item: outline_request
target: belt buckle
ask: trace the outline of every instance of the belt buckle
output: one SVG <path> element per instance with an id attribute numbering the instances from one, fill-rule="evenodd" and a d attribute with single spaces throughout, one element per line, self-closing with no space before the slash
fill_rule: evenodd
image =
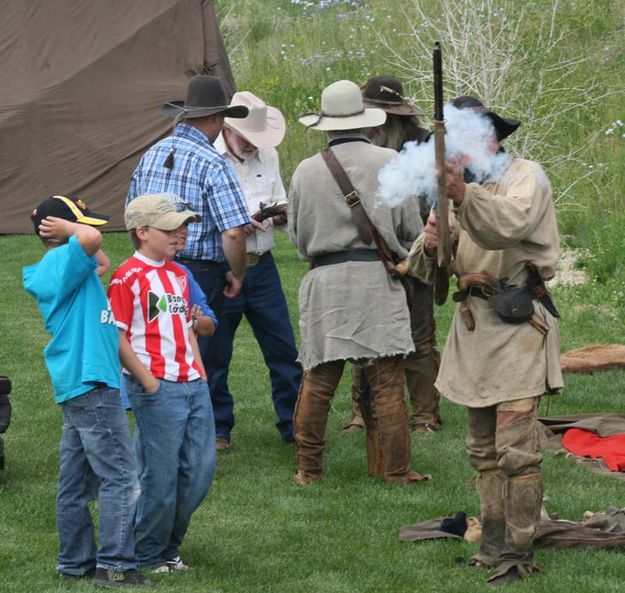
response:
<path id="1" fill-rule="evenodd" d="M 356 206 L 361 203 L 361 201 L 358 194 L 355 189 L 348 194 L 344 196 L 344 198 L 347 204 L 350 208 L 354 208 Z"/>
<path id="2" fill-rule="evenodd" d="M 253 253 L 249 253 L 247 254 L 246 255 L 246 268 L 251 268 L 255 266 L 256 266 L 259 261 L 262 254 Z"/>

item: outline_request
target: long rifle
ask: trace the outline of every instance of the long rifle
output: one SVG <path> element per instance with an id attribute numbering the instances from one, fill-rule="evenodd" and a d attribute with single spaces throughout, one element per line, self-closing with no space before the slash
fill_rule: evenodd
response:
<path id="1" fill-rule="evenodd" d="M 447 191 L 445 169 L 445 129 L 443 107 L 442 55 L 440 42 L 435 42 L 433 52 L 434 102 L 434 122 L 435 158 L 437 171 L 438 193 L 436 209 L 437 251 L 434 280 L 434 301 L 439 305 L 444 304 L 447 298 L 449 287 L 449 279 L 447 270 L 451 261 L 451 246 L 449 234 L 449 222 Z"/>

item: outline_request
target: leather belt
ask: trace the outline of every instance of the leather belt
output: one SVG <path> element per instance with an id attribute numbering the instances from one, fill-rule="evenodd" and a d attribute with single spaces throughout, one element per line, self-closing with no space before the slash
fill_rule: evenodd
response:
<path id="1" fill-rule="evenodd" d="M 458 295 L 458 299 L 453 299 L 458 302 L 463 300 L 470 296 L 473 296 L 487 301 L 492 295 L 487 292 L 480 286 L 471 286 L 465 291 L 458 291 L 456 294 Z M 543 283 L 538 286 L 528 289 L 532 298 L 539 301 L 544 304 L 543 299 L 550 294 Z M 553 314 L 548 306 L 547 308 L 552 315 Z"/>
<path id="2" fill-rule="evenodd" d="M 350 261 L 380 261 L 380 256 L 377 250 L 373 249 L 357 249 L 348 251 L 334 252 L 320 255 L 313 258 L 311 262 L 311 269 L 321 266 L 343 263 Z"/>
<path id="3" fill-rule="evenodd" d="M 248 269 L 255 267 L 257 264 L 270 258 L 271 254 L 271 250 L 269 250 L 261 254 L 251 253 L 246 254 L 246 263 L 245 267 Z"/>
<path id="4" fill-rule="evenodd" d="M 486 300 L 488 300 L 492 294 L 487 294 L 481 287 L 477 286 L 470 286 L 467 291 L 467 296 L 477 297 Z"/>
<path id="5" fill-rule="evenodd" d="M 186 266 L 187 264 L 196 265 L 200 265 L 221 266 L 223 262 L 212 260 L 201 260 L 186 258 L 182 258 L 174 257 L 174 263 L 180 263 Z"/>

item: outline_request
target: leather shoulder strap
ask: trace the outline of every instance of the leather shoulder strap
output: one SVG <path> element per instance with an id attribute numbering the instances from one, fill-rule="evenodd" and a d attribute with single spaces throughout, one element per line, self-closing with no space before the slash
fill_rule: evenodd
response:
<path id="1" fill-rule="evenodd" d="M 360 239 L 367 245 L 371 244 L 373 240 L 372 225 L 361 203 L 360 199 L 347 174 L 329 146 L 320 152 L 329 170 L 339 187 L 347 204 L 350 208 L 352 219 L 355 225 Z"/>
<path id="2" fill-rule="evenodd" d="M 351 182 L 344 169 L 336 157 L 330 146 L 328 146 L 321 151 L 321 155 L 342 192 L 345 198 L 352 193 L 356 193 L 352 183 Z"/>
<path id="3" fill-rule="evenodd" d="M 378 253 L 387 273 L 394 279 L 401 280 L 401 273 L 395 266 L 396 256 L 391 250 L 386 241 L 368 217 L 363 207 L 360 199 L 347 174 L 329 146 L 320 152 L 332 175 L 339 186 L 346 202 L 350 208 L 352 219 L 357 229 L 360 239 L 367 245 L 374 241 Z M 412 299 L 413 287 L 412 283 L 401 281 L 405 289 L 409 308 L 412 308 Z"/>

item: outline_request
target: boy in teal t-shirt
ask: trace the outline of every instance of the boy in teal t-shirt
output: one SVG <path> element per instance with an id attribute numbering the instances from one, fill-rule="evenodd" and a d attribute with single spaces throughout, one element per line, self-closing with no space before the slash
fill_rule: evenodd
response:
<path id="1" fill-rule="evenodd" d="M 81 200 L 60 196 L 52 196 L 40 204 L 30 216 L 47 251 L 39 263 L 23 268 L 24 287 L 36 300 L 51 339 L 45 350 L 45 360 L 52 382 L 55 399 L 63 411 L 64 421 L 60 451 L 60 472 L 56 508 L 59 548 L 57 571 L 61 580 L 93 576 L 94 584 L 108 587 L 145 586 L 150 584 L 137 570 L 134 548 L 133 525 L 139 489 L 135 459 L 127 419 L 120 402 L 119 389 L 119 334 L 108 301 L 96 272 L 98 264 L 95 255 L 100 249 L 102 234 L 94 226 L 105 224 L 109 218 L 91 212 Z M 91 517 L 87 505 L 96 490 L 99 503 L 99 547 L 96 551 Z"/>

